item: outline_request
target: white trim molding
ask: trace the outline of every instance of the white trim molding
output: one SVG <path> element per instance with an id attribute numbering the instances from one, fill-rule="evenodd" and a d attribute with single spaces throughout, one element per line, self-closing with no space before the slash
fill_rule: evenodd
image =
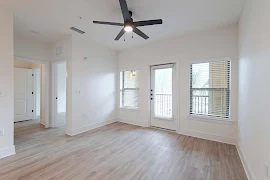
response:
<path id="1" fill-rule="evenodd" d="M 233 145 L 237 145 L 237 140 L 231 137 L 226 137 L 210 134 L 205 133 L 191 130 L 188 130 L 180 129 L 179 134 L 183 135 L 188 136 L 204 139 L 208 140 L 213 141 L 229 144 Z"/>
<path id="2" fill-rule="evenodd" d="M 141 122 L 128 119 L 119 118 L 118 117 L 117 122 L 120 122 L 133 125 L 144 127 L 149 127 L 149 124 L 146 122 Z"/>
<path id="3" fill-rule="evenodd" d="M 70 132 L 66 132 L 66 134 L 70 136 L 73 136 L 89 131 L 103 126 L 116 122 L 116 119 L 114 119 L 106 121 L 93 124 L 80 128 L 75 129 L 71 131 L 71 134 Z"/>
<path id="4" fill-rule="evenodd" d="M 250 167 L 249 163 L 247 161 L 246 155 L 245 155 L 243 150 L 239 142 L 238 142 L 236 146 L 237 150 L 241 160 L 243 166 L 248 179 L 249 180 L 256 180 L 256 178 Z"/>
<path id="5" fill-rule="evenodd" d="M 16 153 L 15 150 L 15 146 L 13 146 L 9 147 L 0 149 L 0 159 L 13 155 L 17 154 Z"/>
<path id="6" fill-rule="evenodd" d="M 236 124 L 238 123 L 229 119 L 225 119 L 215 118 L 204 116 L 194 115 L 190 115 L 186 118 L 190 119 L 188 120 L 201 121 L 213 123 L 226 124 L 230 125 L 235 124 Z"/>

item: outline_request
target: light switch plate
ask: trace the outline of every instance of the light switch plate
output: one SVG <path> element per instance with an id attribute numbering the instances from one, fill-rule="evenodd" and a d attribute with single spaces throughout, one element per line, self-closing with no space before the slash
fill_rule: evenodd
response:
<path id="1" fill-rule="evenodd" d="M 4 95 L 4 91 L 0 89 L 0 97 L 3 97 Z"/>

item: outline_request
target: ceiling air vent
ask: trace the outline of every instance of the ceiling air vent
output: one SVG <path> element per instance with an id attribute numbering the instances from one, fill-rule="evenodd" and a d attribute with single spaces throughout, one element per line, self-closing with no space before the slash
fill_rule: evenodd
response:
<path id="1" fill-rule="evenodd" d="M 82 34 L 86 33 L 85 32 L 74 27 L 71 27 L 70 29 L 78 33 Z"/>

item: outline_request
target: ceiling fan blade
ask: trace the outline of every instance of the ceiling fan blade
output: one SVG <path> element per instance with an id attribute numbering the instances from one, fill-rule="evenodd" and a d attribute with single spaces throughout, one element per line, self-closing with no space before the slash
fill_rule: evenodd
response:
<path id="1" fill-rule="evenodd" d="M 116 37 L 115 39 L 116 41 L 120 39 L 123 35 L 125 33 L 124 29 L 124 27 Z"/>
<path id="2" fill-rule="evenodd" d="M 97 21 L 93 21 L 93 23 L 97 24 L 110 25 L 118 26 L 122 26 L 125 24 L 121 23 L 109 22 Z"/>
<path id="3" fill-rule="evenodd" d="M 138 28 L 134 27 L 133 30 L 133 32 L 145 39 L 146 39 L 150 38 L 140 30 Z"/>
<path id="4" fill-rule="evenodd" d="M 122 12 L 124 20 L 125 21 L 132 19 L 131 18 L 128 8 L 126 1 L 127 0 L 119 0 Z"/>
<path id="5" fill-rule="evenodd" d="M 156 19 L 158 20 L 154 20 L 140 21 L 134 22 L 134 25 L 135 27 L 144 26 L 154 25 L 161 24 L 163 23 L 162 19 Z"/>

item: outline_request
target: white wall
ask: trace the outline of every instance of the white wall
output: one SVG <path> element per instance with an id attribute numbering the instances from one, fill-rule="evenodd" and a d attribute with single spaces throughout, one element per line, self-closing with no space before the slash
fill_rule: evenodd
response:
<path id="1" fill-rule="evenodd" d="M 116 90 L 117 54 L 116 52 L 81 36 L 72 35 L 72 40 L 72 93 L 72 135 L 113 121 L 116 117 L 115 106 L 116 108 Z"/>
<path id="2" fill-rule="evenodd" d="M 0 90 L 4 92 L 4 96 L 0 97 L 0 129 L 4 131 L 4 136 L 0 136 L 0 158 L 10 155 L 15 153 L 14 144 L 14 97 L 14 75 L 13 52 L 13 13 L 11 7 L 8 5 L 4 5 L 0 3 L 0 22 L 1 26 L 0 31 L 0 72 Z"/>
<path id="3" fill-rule="evenodd" d="M 70 35 L 67 36 L 63 38 L 64 39 L 59 40 L 52 45 L 52 52 L 51 50 L 52 57 L 52 61 L 54 62 L 65 61 L 69 61 L 67 60 L 71 59 L 72 40 L 72 36 Z M 58 48 L 58 52 L 57 50 Z"/>
<path id="4" fill-rule="evenodd" d="M 113 121 L 116 117 L 116 85 L 117 59 L 118 57 L 116 52 L 79 35 L 70 35 L 59 41 L 54 44 L 52 50 L 52 57 L 53 62 L 66 61 L 67 63 L 67 110 L 66 115 L 67 119 L 66 124 L 66 133 L 70 135 L 74 135 L 105 124 Z M 56 50 L 58 47 L 58 56 Z M 86 56 L 87 60 L 84 60 Z"/>
<path id="5" fill-rule="evenodd" d="M 14 55 L 18 57 L 20 57 L 38 60 L 43 60 L 50 61 L 51 59 L 51 45 L 37 40 L 30 37 L 24 35 L 16 31 L 15 30 L 14 37 Z"/>
<path id="6" fill-rule="evenodd" d="M 270 20 L 269 22 L 270 13 L 269 9 L 270 5 L 270 0 L 247 0 L 239 25 L 239 52 L 240 57 L 239 68 L 239 145 L 246 160 L 250 177 L 259 180 L 266 180 L 264 163 L 267 162 L 270 166 L 270 116 L 269 112 L 270 106 L 270 82 L 269 80 L 270 76 L 269 72 L 270 62 Z"/>
<path id="7" fill-rule="evenodd" d="M 120 121 L 145 126 L 149 126 L 150 120 L 150 105 L 149 98 L 150 87 L 149 83 L 150 79 L 150 65 L 169 63 L 175 62 L 177 67 L 177 86 L 179 90 L 177 94 L 178 104 L 178 113 L 176 113 L 176 120 L 180 122 L 180 133 L 212 139 L 231 143 L 235 143 L 237 128 L 237 122 L 238 74 L 238 45 L 237 40 L 238 38 L 236 25 L 231 27 L 198 33 L 157 42 L 149 45 L 122 51 L 119 56 L 119 71 L 127 69 L 136 69 L 140 71 L 140 76 L 139 111 L 133 111 L 122 109 L 118 109 L 118 117 Z M 214 122 L 201 121 L 200 119 L 189 119 L 189 95 L 190 63 L 205 59 L 214 58 L 218 58 L 219 57 L 229 57 L 232 62 L 232 76 L 231 109 L 231 120 L 235 122 L 232 124 L 225 124 Z"/>

